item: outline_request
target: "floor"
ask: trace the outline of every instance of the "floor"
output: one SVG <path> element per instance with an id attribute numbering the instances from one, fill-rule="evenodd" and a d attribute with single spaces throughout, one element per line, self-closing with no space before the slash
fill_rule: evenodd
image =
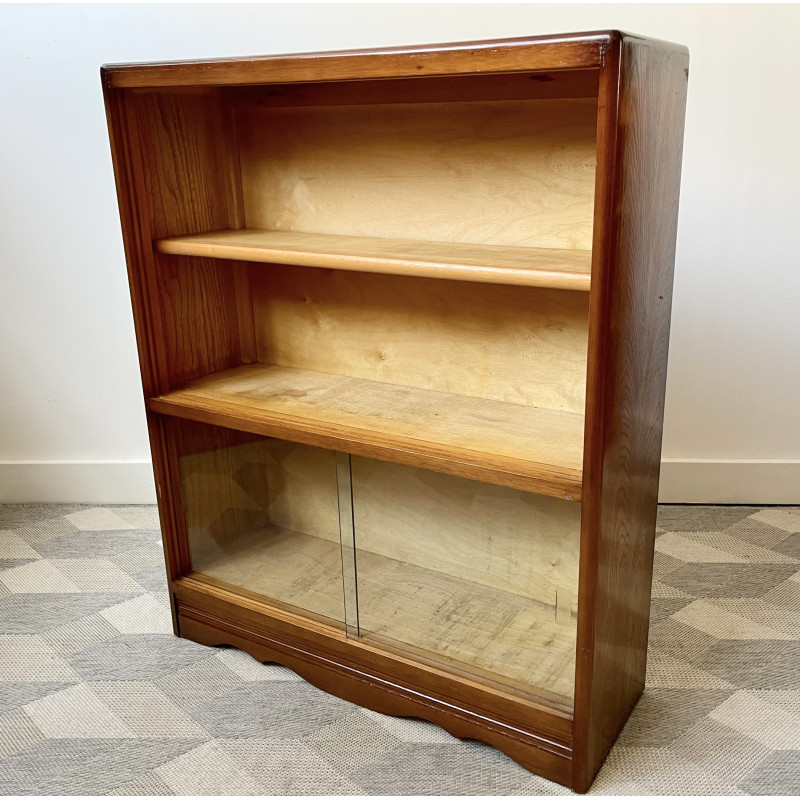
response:
<path id="1" fill-rule="evenodd" d="M 487 745 L 458 741 L 428 723 L 384 717 L 320 692 L 281 667 L 261 665 L 239 651 L 204 647 L 172 637 L 155 508 L 150 507 L 0 506 L 0 793 L 93 795 L 458 794 L 569 794 L 567 790 L 531 775 Z M 592 788 L 594 794 L 800 794 L 800 508 L 661 507 L 656 553 L 647 690 Z"/>

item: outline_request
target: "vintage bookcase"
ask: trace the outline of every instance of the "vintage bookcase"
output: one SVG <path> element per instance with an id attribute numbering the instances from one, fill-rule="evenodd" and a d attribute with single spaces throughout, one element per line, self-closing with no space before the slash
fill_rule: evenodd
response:
<path id="1" fill-rule="evenodd" d="M 456 736 L 487 741 L 536 773 L 585 792 L 644 687 L 648 622 L 688 58 L 686 48 L 613 31 L 437 46 L 106 67 L 102 71 L 176 634 L 208 645 L 235 645 L 263 661 L 282 663 L 328 692 L 379 711 L 431 720 Z"/>

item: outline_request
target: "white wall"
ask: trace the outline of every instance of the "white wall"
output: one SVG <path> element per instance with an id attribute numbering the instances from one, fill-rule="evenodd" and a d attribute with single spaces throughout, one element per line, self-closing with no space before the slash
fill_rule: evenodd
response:
<path id="1" fill-rule="evenodd" d="M 152 498 L 143 408 L 98 70 L 103 62 L 226 56 L 436 42 L 618 28 L 687 44 L 692 56 L 664 446 L 663 498 L 671 501 L 800 502 L 800 252 L 795 243 L 800 220 L 800 49 L 797 45 L 800 7 L 770 5 L 537 5 L 533 4 L 297 5 L 164 5 L 0 6 L 0 476 L 0 501 L 145 501 Z"/>

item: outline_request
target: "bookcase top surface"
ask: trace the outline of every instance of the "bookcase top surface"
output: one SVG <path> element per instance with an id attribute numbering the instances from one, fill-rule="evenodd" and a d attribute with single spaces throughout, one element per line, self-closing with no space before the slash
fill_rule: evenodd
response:
<path id="1" fill-rule="evenodd" d="M 215 86 L 322 81 L 341 81 L 382 78 L 437 76 L 600 68 L 609 43 L 630 35 L 615 31 L 604 31 L 514 38 L 509 39 L 339 51 L 196 60 L 104 65 L 101 70 L 104 85 L 109 88 L 146 88 L 192 86 Z"/>

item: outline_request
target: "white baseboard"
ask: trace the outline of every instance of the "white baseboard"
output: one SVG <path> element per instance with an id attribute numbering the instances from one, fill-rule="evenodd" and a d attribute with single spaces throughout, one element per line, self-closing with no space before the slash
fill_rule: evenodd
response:
<path id="1" fill-rule="evenodd" d="M 111 460 L 107 461 L 12 461 L 0 462 L 0 503 L 63 503 L 142 504 L 155 503 L 156 497 L 150 460 Z M 800 504 L 800 460 L 739 460 L 673 459 L 669 458 L 662 461 L 659 501 L 663 503 L 730 504 L 756 505 L 767 504 Z"/>
<path id="2" fill-rule="evenodd" d="M 151 504 L 157 502 L 151 462 L 147 459 L 137 460 L 82 461 L 0 461 L 0 503 L 76 503 L 99 504 Z"/>
<path id="3" fill-rule="evenodd" d="M 659 499 L 661 503 L 723 504 L 758 505 L 779 504 L 800 505 L 800 460 L 768 460 L 746 459 L 737 460 L 683 459 L 666 458 L 662 460 Z"/>

